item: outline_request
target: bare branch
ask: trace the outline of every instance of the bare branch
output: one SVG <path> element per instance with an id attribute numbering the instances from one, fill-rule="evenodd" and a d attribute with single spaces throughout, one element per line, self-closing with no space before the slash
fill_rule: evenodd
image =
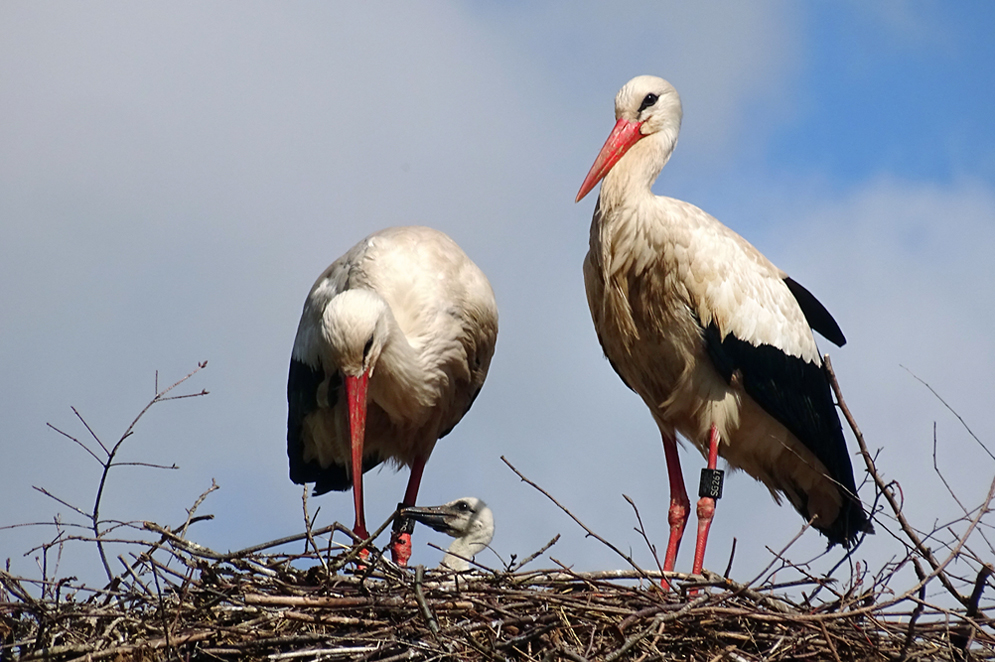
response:
<path id="1" fill-rule="evenodd" d="M 99 463 L 103 464 L 103 460 L 97 455 L 87 446 L 77 438 L 56 427 L 50 423 L 46 423 L 46 426 L 80 446 L 84 450 Z"/>
<path id="2" fill-rule="evenodd" d="M 956 417 L 963 427 L 989 457 L 995 460 L 995 456 L 971 429 L 961 415 L 955 410 L 935 391 L 931 385 L 919 377 L 905 366 L 900 366 L 904 369 L 915 379 L 923 385 Z"/>
<path id="3" fill-rule="evenodd" d="M 941 564 L 924 544 L 919 536 L 903 514 L 902 509 L 892 492 L 888 489 L 889 485 L 883 480 L 872 460 L 861 432 L 844 400 L 828 354 L 824 358 L 825 367 L 830 378 L 832 388 L 839 406 L 856 438 L 867 469 L 874 481 L 877 488 L 891 508 L 893 514 L 905 534 L 912 543 L 918 553 L 927 561 L 942 584 L 955 599 L 962 604 L 966 604 L 967 598 L 959 593 L 956 588 L 952 585 L 946 575 L 941 572 Z"/>
<path id="4" fill-rule="evenodd" d="M 85 517 L 90 518 L 90 514 L 85 512 L 81 509 L 60 498 L 55 496 L 44 488 L 36 486 L 32 486 L 33 489 L 39 492 L 61 504 L 69 508 L 75 512 Z"/>
<path id="5" fill-rule="evenodd" d="M 313 525 L 313 519 L 309 516 L 308 509 L 308 486 L 304 484 L 302 494 L 302 504 L 305 528 L 305 532 L 307 541 L 310 545 L 315 555 L 318 559 L 326 573 L 328 572 L 328 566 L 317 545 L 314 538 L 312 529 Z M 317 510 L 314 517 L 317 518 Z"/>
<path id="6" fill-rule="evenodd" d="M 220 488 L 212 477 L 212 485 L 200 495 L 190 509 L 187 509 L 187 518 L 180 532 L 180 536 L 185 538 L 189 527 L 193 520 L 194 514 L 198 508 L 206 498 L 210 494 Z"/>
<path id="7" fill-rule="evenodd" d="M 71 407 L 71 409 L 77 418 L 83 425 L 90 434 L 93 439 L 97 442 L 104 451 L 106 455 L 108 452 L 107 448 L 95 433 L 79 412 L 75 407 Z"/>
<path id="8" fill-rule="evenodd" d="M 645 576 L 645 572 L 628 556 L 612 544 L 597 534 L 588 527 L 571 512 L 547 492 L 535 483 L 527 478 L 520 472 L 502 455 L 501 460 L 524 482 L 528 484 L 544 495 L 573 520 L 582 528 L 583 528 L 589 537 L 593 537 L 613 551 L 627 562 L 631 567 Z"/>
<path id="9" fill-rule="evenodd" d="M 640 534 L 647 546 L 656 564 L 659 571 L 663 572 L 662 565 L 658 557 L 656 546 L 652 544 L 646 532 L 637 507 L 634 501 L 628 495 L 622 494 L 623 498 L 629 503 L 633 510 L 637 520 L 638 526 L 635 530 Z"/>

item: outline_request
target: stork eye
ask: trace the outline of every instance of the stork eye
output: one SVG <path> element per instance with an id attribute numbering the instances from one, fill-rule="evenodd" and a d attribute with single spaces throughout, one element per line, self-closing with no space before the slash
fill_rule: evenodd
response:
<path id="1" fill-rule="evenodd" d="M 363 357 L 365 361 L 372 347 L 373 343 L 373 337 L 371 336 L 367 341 L 364 347 L 363 352 Z"/>
<path id="2" fill-rule="evenodd" d="M 457 505 L 457 509 L 461 511 L 465 511 L 470 509 L 469 503 L 465 502 L 459 502 Z"/>
<path id="3" fill-rule="evenodd" d="M 644 98 L 639 108 L 638 112 L 641 112 L 648 107 L 652 106 L 656 103 L 658 99 L 658 95 L 652 93 L 648 93 Z"/>

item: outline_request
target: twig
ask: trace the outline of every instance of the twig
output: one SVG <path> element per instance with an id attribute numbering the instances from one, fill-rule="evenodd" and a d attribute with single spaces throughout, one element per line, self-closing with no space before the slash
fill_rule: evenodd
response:
<path id="1" fill-rule="evenodd" d="M 70 406 L 73 413 L 103 450 L 106 455 L 111 455 L 107 448 L 74 406 Z"/>
<path id="2" fill-rule="evenodd" d="M 99 463 L 103 464 L 103 460 L 85 444 L 75 437 L 58 428 L 50 423 L 46 423 L 46 426 L 78 445 Z M 75 409 L 71 407 L 74 412 L 78 414 Z"/>
<path id="3" fill-rule="evenodd" d="M 521 473 L 502 455 L 501 460 L 524 482 L 530 485 L 550 500 L 582 528 L 583 528 L 589 537 L 593 537 L 613 551 L 627 562 L 632 568 L 638 572 L 645 578 L 649 578 L 645 571 L 641 568 L 627 555 L 588 527 L 571 512 L 546 491 Z"/>
<path id="4" fill-rule="evenodd" d="M 917 603 L 909 620 L 904 644 L 897 659 L 901 662 L 908 659 L 908 654 L 914 640 L 915 632 L 915 625 L 922 613 L 924 609 L 926 583 L 925 582 L 926 576 L 917 558 L 913 558 L 912 560 L 915 571 L 922 584 L 919 590 L 919 602 Z"/>
<path id="5" fill-rule="evenodd" d="M 221 555 L 224 560 L 228 560 L 253 554 L 287 544 L 300 541 L 305 540 L 308 532 L 304 532 L 284 537 Z M 340 523 L 336 522 L 332 524 L 312 531 L 312 536 L 318 536 L 337 531 L 349 534 L 352 534 L 351 530 Z"/>
<path id="6" fill-rule="evenodd" d="M 328 573 L 328 566 L 315 541 L 312 530 L 313 521 L 308 512 L 308 486 L 304 485 L 302 493 L 302 503 L 306 538 L 319 561 L 324 571 Z M 317 511 L 314 516 L 317 517 Z"/>
<path id="7" fill-rule="evenodd" d="M 694 599 L 677 611 L 663 615 L 657 616 L 650 625 L 639 633 L 628 638 L 623 642 L 622 646 L 604 658 L 604 662 L 613 662 L 618 659 L 636 644 L 658 629 L 661 624 L 680 618 L 693 609 L 703 604 L 709 600 L 709 596 L 706 594 Z"/>
<path id="8" fill-rule="evenodd" d="M 784 560 L 784 555 L 807 530 L 812 524 L 814 518 L 804 524 L 795 536 L 782 548 L 780 552 L 774 553 L 774 559 L 753 579 L 744 585 L 748 587 L 754 584 L 767 574 L 778 560 Z"/>
<path id="9" fill-rule="evenodd" d="M 971 429 L 961 415 L 948 404 L 935 390 L 931 385 L 919 377 L 905 366 L 900 366 L 904 369 L 915 379 L 923 385 L 956 417 L 963 427 L 989 457 L 995 460 L 995 456 Z"/>
<path id="10" fill-rule="evenodd" d="M 186 537 L 188 528 L 193 521 L 194 514 L 198 508 L 208 495 L 220 488 L 212 477 L 212 486 L 202 493 L 195 501 L 191 508 L 187 509 L 187 518 L 181 530 L 179 535 L 184 538 Z"/>
<path id="11" fill-rule="evenodd" d="M 640 534 L 647 546 L 657 566 L 658 569 L 662 574 L 663 570 L 662 565 L 658 557 L 656 546 L 651 543 L 647 534 L 637 507 L 634 501 L 629 496 L 622 494 L 623 498 L 629 503 L 633 510 L 637 520 L 638 526 L 635 530 Z"/>
<path id="12" fill-rule="evenodd" d="M 509 571 L 513 573 L 516 572 L 532 561 L 539 557 L 555 545 L 559 540 L 561 536 L 560 534 L 556 534 L 551 540 L 538 550 L 510 568 Z"/>
<path id="13" fill-rule="evenodd" d="M 966 606 L 967 600 L 950 582 L 946 574 L 942 572 L 941 564 L 924 544 L 904 515 L 900 506 L 877 470 L 862 434 L 845 402 L 828 354 L 824 358 L 825 367 L 838 404 L 856 438 L 867 469 L 879 491 L 884 497 L 891 509 L 902 530 L 914 546 L 916 550 L 926 561 L 931 567 L 944 588 L 961 604 Z"/>
<path id="14" fill-rule="evenodd" d="M 734 558 L 736 549 L 737 542 L 737 538 L 733 536 L 732 543 L 730 553 L 729 560 L 723 575 L 727 579 L 729 579 Z"/>
<path id="15" fill-rule="evenodd" d="M 934 472 L 940 479 L 950 496 L 961 509 L 964 514 L 968 516 L 968 511 L 961 502 L 951 487 L 938 467 L 937 452 L 937 426 L 934 420 L 933 427 L 933 433 L 932 456 Z"/>
<path id="16" fill-rule="evenodd" d="M 439 627 L 438 623 L 425 600 L 422 584 L 425 570 L 424 566 L 418 565 L 415 569 L 415 580 L 414 584 L 415 596 L 422 614 L 433 634 L 438 635 L 439 631 Z"/>
<path id="17" fill-rule="evenodd" d="M 842 662 L 828 630 L 825 621 L 820 621 L 819 624 L 828 646 L 835 662 Z"/>

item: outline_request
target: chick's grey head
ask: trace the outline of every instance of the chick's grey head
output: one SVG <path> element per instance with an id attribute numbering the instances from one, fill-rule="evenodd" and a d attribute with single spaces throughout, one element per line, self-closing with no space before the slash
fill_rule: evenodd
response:
<path id="1" fill-rule="evenodd" d="M 492 539 L 494 531 L 493 513 L 483 500 L 474 497 L 464 497 L 439 506 L 429 507 L 414 507 L 403 509 L 402 515 L 455 538 L 466 538 L 481 542 L 485 545 Z"/>

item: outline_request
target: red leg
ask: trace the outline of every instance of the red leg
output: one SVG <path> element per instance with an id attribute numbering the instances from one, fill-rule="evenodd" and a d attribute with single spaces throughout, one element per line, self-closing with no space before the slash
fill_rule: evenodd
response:
<path id="1" fill-rule="evenodd" d="M 700 574 L 702 570 L 705 551 L 709 529 L 715 512 L 715 499 L 710 497 L 701 497 L 697 504 L 698 528 L 695 553 L 692 571 L 693 574 Z M 718 431 L 713 424 L 710 429 L 708 461 L 708 469 L 716 469 L 719 439 Z"/>
<path id="2" fill-rule="evenodd" d="M 679 461 L 677 444 L 674 436 L 663 433 L 663 442 L 669 478 L 671 495 L 668 516 L 668 522 L 670 526 L 670 534 L 664 562 L 664 571 L 672 571 L 674 567 L 678 550 L 689 514 L 689 503 Z M 664 579 L 662 583 L 665 588 L 670 586 Z"/>
<path id="3" fill-rule="evenodd" d="M 391 542 L 391 552 L 393 561 L 402 567 L 406 565 L 412 553 L 411 540 L 411 533 L 404 531 L 394 531 Z M 402 506 L 406 507 L 415 505 L 418 492 L 427 457 L 417 456 L 413 463 Z"/>

